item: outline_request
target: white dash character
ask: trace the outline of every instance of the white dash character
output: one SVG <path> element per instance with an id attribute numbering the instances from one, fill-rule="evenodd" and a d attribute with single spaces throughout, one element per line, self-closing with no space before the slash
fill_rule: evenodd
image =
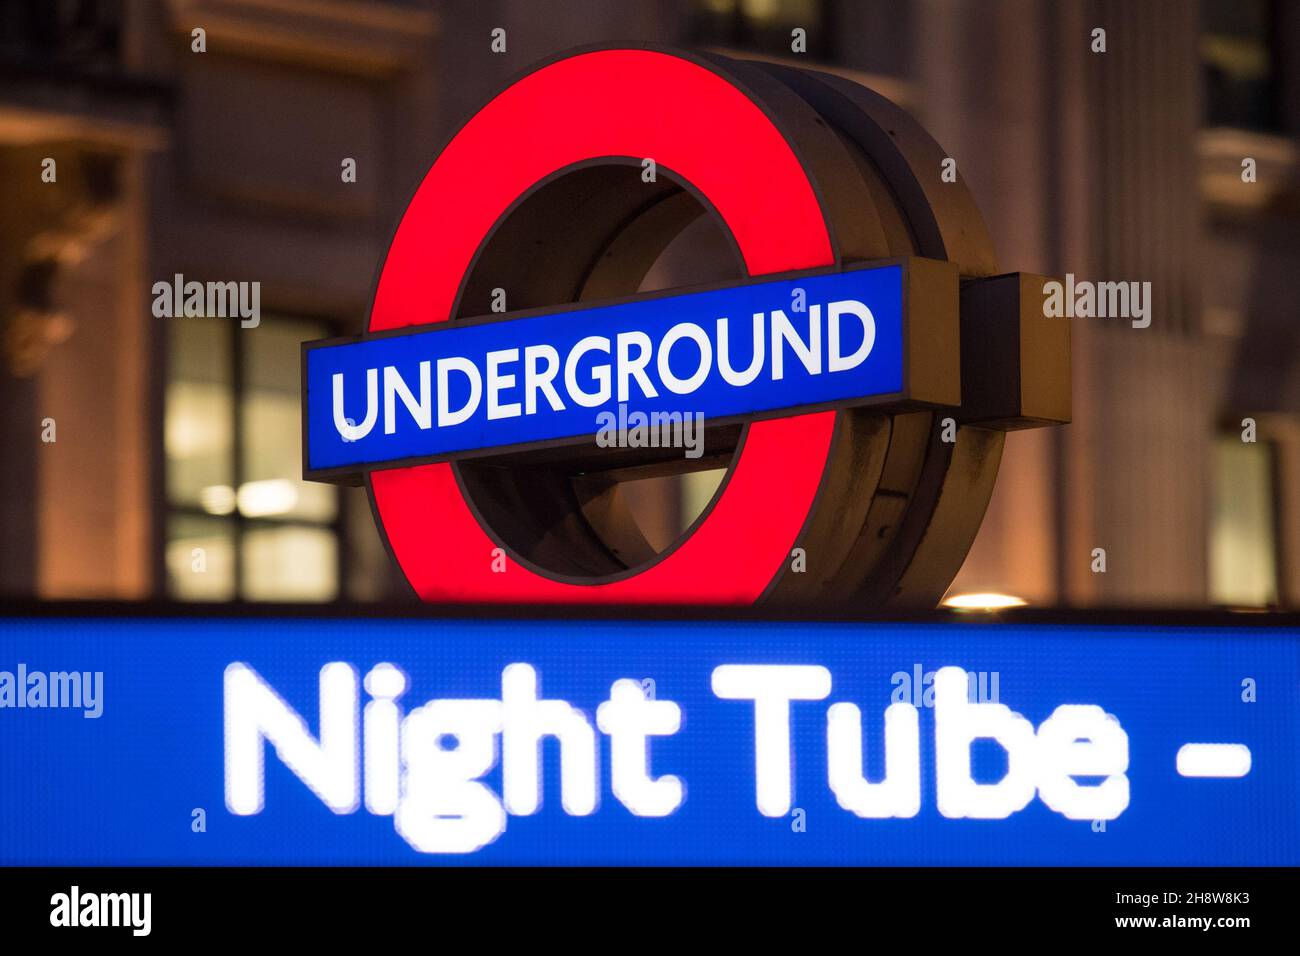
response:
<path id="1" fill-rule="evenodd" d="M 1184 777 L 1240 778 L 1248 775 L 1252 765 L 1251 750 L 1244 744 L 1187 743 L 1180 748 L 1176 757 L 1177 772 Z"/>

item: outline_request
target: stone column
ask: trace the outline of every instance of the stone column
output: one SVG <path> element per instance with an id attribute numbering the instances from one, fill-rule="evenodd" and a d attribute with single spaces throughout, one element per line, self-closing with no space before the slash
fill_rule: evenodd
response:
<path id="1" fill-rule="evenodd" d="M 1034 601 L 1077 604 L 1203 603 L 1207 592 L 1208 483 L 1213 413 L 1199 328 L 1197 253 L 1200 237 L 1195 147 L 1200 111 L 1197 6 L 1170 0 L 1136 4 L 1107 0 L 1065 5 L 1026 0 L 994 4 L 923 1 L 917 36 L 924 121 L 959 164 L 989 224 L 1003 269 L 1062 275 L 1072 271 L 1080 280 L 1152 282 L 1152 326 L 1136 330 L 1124 319 L 1075 318 L 1073 322 L 1074 424 L 1060 430 L 1009 435 L 999 485 L 979 538 L 953 589 L 1006 590 Z M 1106 53 L 1091 51 L 1093 28 L 1106 30 Z M 1094 548 L 1106 549 L 1106 573 L 1092 572 Z"/>

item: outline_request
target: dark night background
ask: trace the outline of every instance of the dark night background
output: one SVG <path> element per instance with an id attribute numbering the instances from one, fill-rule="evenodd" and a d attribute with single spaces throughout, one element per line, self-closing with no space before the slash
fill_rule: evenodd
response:
<path id="1" fill-rule="evenodd" d="M 431 0 L 3 0 L 0 9 L 0 594 L 38 598 L 324 601 L 412 601 L 378 539 L 363 491 L 300 482 L 298 342 L 361 330 L 375 269 L 406 200 L 448 133 L 530 62 L 580 44 L 654 41 L 799 62 L 855 78 L 913 112 L 960 165 L 1007 270 L 1153 283 L 1155 317 L 1147 330 L 1121 320 L 1073 319 L 1074 424 L 1009 434 L 993 503 L 951 594 L 994 592 L 1040 605 L 1300 606 L 1300 331 L 1292 277 L 1300 273 L 1300 3 L 1155 0 L 849 2 L 845 0 Z M 262 324 L 254 330 L 217 318 L 155 319 L 150 308 L 152 283 L 179 273 L 198 280 L 261 281 Z M 647 537 L 667 545 L 709 497 L 716 474 L 646 485 L 638 513 Z M 807 30 L 808 52 L 791 53 L 791 29 Z M 1259 442 L 1241 442 L 1242 418 L 1257 420 Z M 57 184 L 40 181 L 43 158 L 57 159 Z M 1108 573 L 1091 572 L 1094 547 L 1108 550 Z M 340 182 L 342 159 L 357 160 L 357 183 Z M 492 29 L 506 29 L 507 52 L 490 51 Z M 191 52 L 193 28 L 206 30 L 207 53 Z M 1241 182 L 1242 159 L 1256 160 L 1257 182 Z M 1106 53 L 1089 49 L 1095 27 L 1106 29 Z M 190 570 L 194 547 L 208 555 L 204 574 Z M 41 442 L 44 419 L 56 421 L 57 442 Z"/>

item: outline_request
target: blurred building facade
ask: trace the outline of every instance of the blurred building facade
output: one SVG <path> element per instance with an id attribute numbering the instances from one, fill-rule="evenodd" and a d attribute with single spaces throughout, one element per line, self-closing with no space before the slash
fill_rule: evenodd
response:
<path id="1" fill-rule="evenodd" d="M 361 329 L 376 268 L 404 205 L 443 140 L 480 104 L 531 62 L 578 44 L 657 41 L 795 61 L 847 74 L 911 109 L 957 162 L 987 220 L 1003 268 L 1101 281 L 1151 281 L 1155 301 L 1149 329 L 1115 319 L 1073 319 L 1074 423 L 1067 428 L 1009 434 L 994 500 L 953 592 L 998 592 L 1046 605 L 1300 605 L 1300 326 L 1293 297 L 1300 265 L 1300 6 L 1278 2 L 924 0 L 908 3 L 841 0 L 449 0 L 12 0 L 0 8 L 0 500 L 0 595 L 215 600 L 411 600 L 377 537 L 364 492 L 299 481 L 298 343 Z M 179 274 L 188 280 L 261 282 L 261 323 L 254 329 L 228 318 L 156 318 L 150 288 Z M 708 480 L 664 487 L 644 512 L 648 536 L 670 539 L 708 497 Z M 807 52 L 790 49 L 793 29 L 806 30 Z M 495 29 L 505 30 L 505 52 L 491 49 Z M 345 160 L 355 160 L 355 183 L 340 175 Z M 1249 418 L 1257 441 L 1241 441 Z"/>

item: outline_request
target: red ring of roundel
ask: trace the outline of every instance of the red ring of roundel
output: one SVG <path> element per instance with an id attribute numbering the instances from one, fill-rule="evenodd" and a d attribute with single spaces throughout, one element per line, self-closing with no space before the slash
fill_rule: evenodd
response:
<path id="1" fill-rule="evenodd" d="M 751 276 L 832 265 L 834 252 L 818 197 L 788 141 L 751 97 L 717 73 L 689 59 L 649 50 L 602 50 L 559 60 L 515 82 L 472 118 L 437 158 L 404 214 L 380 274 L 368 328 L 372 332 L 447 320 L 473 256 L 492 227 L 520 195 L 553 171 L 600 157 L 653 158 L 691 183 L 713 205 L 733 234 Z M 400 567 L 422 599 L 432 602 L 751 604 L 782 569 L 813 504 L 828 456 L 835 412 L 820 412 L 753 423 L 718 501 L 685 541 L 638 573 L 591 584 L 560 582 L 521 563 L 506 548 L 505 571 L 494 570 L 493 550 L 502 546 L 476 520 L 447 462 L 378 470 L 368 476 L 377 514 Z"/>

